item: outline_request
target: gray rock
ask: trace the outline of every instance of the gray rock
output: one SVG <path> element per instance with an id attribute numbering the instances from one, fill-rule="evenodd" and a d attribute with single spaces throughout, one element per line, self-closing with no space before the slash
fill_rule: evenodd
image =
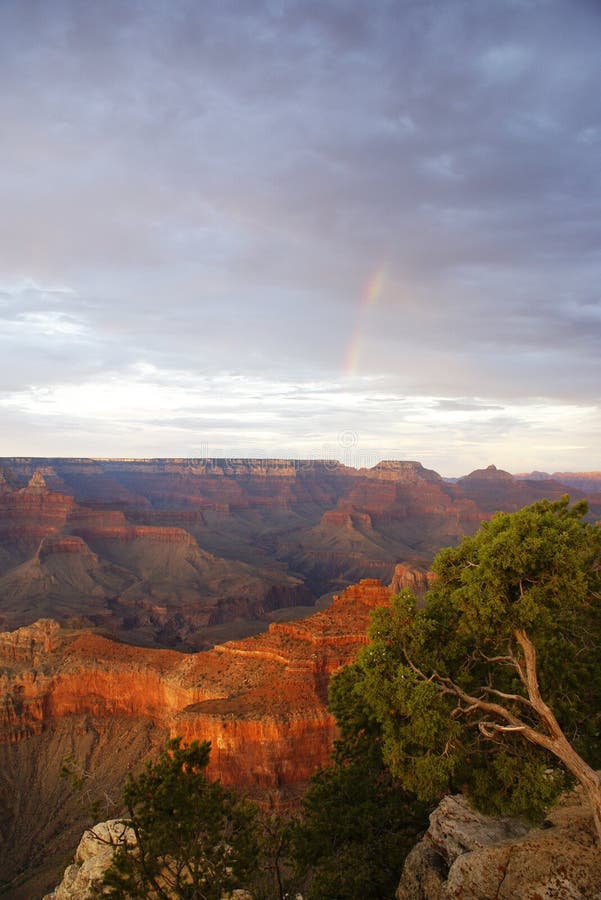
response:
<path id="1" fill-rule="evenodd" d="M 530 829 L 520 820 L 485 816 L 471 809 L 464 797 L 446 797 L 431 815 L 429 828 L 423 839 L 408 855 L 396 896 L 397 900 L 523 900 L 601 900 L 601 851 L 596 844 L 592 818 L 580 791 L 565 796 L 548 817 L 545 828 Z"/>
<path id="2" fill-rule="evenodd" d="M 45 896 L 42 900 L 91 900 L 98 897 L 105 871 L 110 865 L 115 847 L 124 843 L 135 844 L 134 832 L 120 820 L 115 819 L 96 824 L 93 828 L 86 831 L 81 839 L 75 854 L 74 863 L 66 868 L 62 881 L 53 892 Z M 237 889 L 223 896 L 222 900 L 253 900 L 252 896 L 244 890 Z"/>
<path id="3" fill-rule="evenodd" d="M 133 831 L 123 824 L 121 820 L 115 819 L 100 823 L 84 833 L 76 850 L 74 863 L 66 869 L 61 884 L 50 894 L 45 896 L 42 900 L 86 900 L 98 896 L 97 891 L 101 884 L 106 870 L 110 865 L 115 846 L 123 842 L 134 843 Z"/>

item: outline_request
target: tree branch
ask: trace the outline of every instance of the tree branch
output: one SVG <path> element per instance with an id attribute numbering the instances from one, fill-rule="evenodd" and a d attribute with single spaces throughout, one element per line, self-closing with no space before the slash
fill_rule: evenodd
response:
<path id="1" fill-rule="evenodd" d="M 498 662 L 504 662 L 515 666 L 516 659 L 512 655 L 508 655 L 504 656 L 502 655 L 490 657 L 480 650 L 478 650 L 472 655 L 475 657 L 479 657 L 483 659 L 487 662 L 495 663 Z"/>
<path id="2" fill-rule="evenodd" d="M 435 672 L 429 678 L 415 665 L 404 649 L 404 654 L 410 667 L 423 682 L 430 682 L 436 685 L 442 694 L 455 696 L 468 707 L 460 707 L 455 711 L 455 715 L 465 715 L 475 711 L 479 711 L 496 717 L 506 724 L 497 723 L 498 727 L 493 730 L 498 732 L 509 726 L 508 730 L 522 734 L 525 738 L 551 752 L 556 754 L 556 745 L 553 730 L 550 737 L 536 730 L 523 721 L 503 705 L 486 700 L 468 693 L 450 679 Z M 516 661 L 520 677 L 527 677 L 522 668 Z M 530 699 L 531 707 L 540 715 L 537 705 Z M 526 637 L 533 651 L 533 646 Z M 543 719 L 544 725 L 548 723 Z M 478 723 L 479 729 L 482 723 Z"/>
<path id="3" fill-rule="evenodd" d="M 482 686 L 477 690 L 487 692 L 504 699 L 522 703 L 532 709 L 534 709 L 532 702 L 527 698 L 521 695 L 506 693 L 487 686 Z"/>
<path id="4" fill-rule="evenodd" d="M 479 722 L 479 729 L 485 734 L 485 730 L 489 729 L 501 733 L 506 733 L 523 732 L 527 726 L 519 726 L 507 725 L 505 726 L 498 723 L 486 721 Z"/>
<path id="5" fill-rule="evenodd" d="M 523 651 L 526 669 L 524 680 L 532 706 L 553 739 L 557 740 L 564 735 L 551 709 L 543 700 L 540 691 L 537 674 L 536 649 L 534 645 L 527 636 L 526 632 L 520 629 L 515 629 L 515 637 Z"/>

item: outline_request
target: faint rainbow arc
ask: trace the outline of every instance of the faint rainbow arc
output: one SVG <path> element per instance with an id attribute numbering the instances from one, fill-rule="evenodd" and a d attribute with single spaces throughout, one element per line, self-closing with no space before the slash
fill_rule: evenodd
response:
<path id="1" fill-rule="evenodd" d="M 386 276 L 386 270 L 384 265 L 375 271 L 369 279 L 362 294 L 361 299 L 357 313 L 355 326 L 345 354 L 344 375 L 349 377 L 355 374 L 357 369 L 361 345 L 365 328 L 367 311 L 376 304 L 382 292 Z"/>

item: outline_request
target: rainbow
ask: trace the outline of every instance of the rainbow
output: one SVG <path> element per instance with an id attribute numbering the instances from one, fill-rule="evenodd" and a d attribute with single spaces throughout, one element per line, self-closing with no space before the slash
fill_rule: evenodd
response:
<path id="1" fill-rule="evenodd" d="M 368 281 L 363 292 L 357 313 L 355 327 L 347 348 L 345 356 L 344 374 L 348 377 L 356 374 L 362 341 L 369 309 L 375 305 L 382 292 L 385 281 L 386 273 L 385 267 L 380 267 L 373 274 Z"/>

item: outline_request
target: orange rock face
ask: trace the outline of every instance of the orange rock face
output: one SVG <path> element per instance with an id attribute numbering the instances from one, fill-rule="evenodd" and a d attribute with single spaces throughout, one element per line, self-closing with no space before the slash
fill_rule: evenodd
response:
<path id="1" fill-rule="evenodd" d="M 48 619 L 0 636 L 0 661 L 4 672 L 1 683 L 3 701 L 0 710 L 0 741 L 20 741 L 33 734 L 39 734 L 49 723 L 68 716 L 91 715 L 99 719 L 116 717 L 146 718 L 187 740 L 210 740 L 213 747 L 209 770 L 228 784 L 275 788 L 302 782 L 328 760 L 335 733 L 335 725 L 326 707 L 328 680 L 334 671 L 351 660 L 363 643 L 371 609 L 389 602 L 390 590 L 375 579 L 366 579 L 337 596 L 329 608 L 302 621 L 272 624 L 266 633 L 252 638 L 226 643 L 204 653 L 190 654 L 125 646 L 91 633 L 64 630 Z"/>
<path id="2" fill-rule="evenodd" d="M 402 589 L 408 589 L 412 591 L 418 599 L 422 599 L 433 582 L 435 577 L 434 573 L 428 570 L 424 567 L 419 567 L 398 564 L 395 569 L 390 587 L 393 594 L 399 593 Z"/>
<path id="3" fill-rule="evenodd" d="M 0 498 L 0 539 L 1 543 L 12 542 L 25 554 L 36 549 L 41 539 L 49 534 L 57 533 L 64 527 L 68 517 L 75 504 L 73 497 L 63 494 L 49 491 L 40 481 L 20 490 L 2 491 Z"/>

